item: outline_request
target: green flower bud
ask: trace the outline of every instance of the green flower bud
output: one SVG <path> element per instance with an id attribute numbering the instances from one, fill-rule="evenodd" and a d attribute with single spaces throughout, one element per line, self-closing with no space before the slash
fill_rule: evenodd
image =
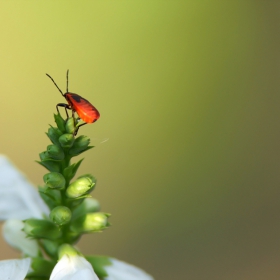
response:
<path id="1" fill-rule="evenodd" d="M 48 146 L 47 147 L 47 153 L 49 157 L 53 159 L 60 160 L 64 159 L 64 154 L 63 150 L 59 147 L 55 145 L 50 145 Z"/>
<path id="2" fill-rule="evenodd" d="M 85 151 L 93 147 L 94 146 L 89 146 L 90 141 L 89 137 L 81 135 L 77 138 L 76 138 L 72 147 L 69 151 L 69 155 L 74 156 L 76 156 Z"/>
<path id="3" fill-rule="evenodd" d="M 24 221 L 24 226 L 23 230 L 27 235 L 28 237 L 37 238 L 45 238 L 51 240 L 56 240 L 56 239 L 61 237 L 62 233 L 55 224 L 51 222 L 46 220 L 36 219 L 28 219 Z"/>
<path id="4" fill-rule="evenodd" d="M 66 196 L 69 198 L 77 198 L 81 196 L 85 195 L 91 192 L 93 189 L 96 183 L 95 177 L 85 176 L 84 177 L 80 177 L 72 183 L 69 186 L 66 190 Z"/>
<path id="5" fill-rule="evenodd" d="M 58 128 L 62 133 L 65 133 L 66 129 L 65 131 L 65 121 L 61 116 L 60 114 L 54 114 L 54 118 Z"/>
<path id="6" fill-rule="evenodd" d="M 69 133 L 73 134 L 75 130 L 75 122 L 73 117 L 69 118 L 68 118 L 66 122 L 65 128 L 67 133 Z"/>
<path id="7" fill-rule="evenodd" d="M 57 172 L 51 172 L 44 175 L 43 179 L 46 185 L 51 188 L 58 189 L 64 189 L 66 184 L 65 179 L 62 174 L 61 174 Z"/>
<path id="8" fill-rule="evenodd" d="M 59 146 L 60 145 L 58 140 L 61 135 L 62 135 L 62 132 L 57 128 L 55 128 L 51 126 L 48 131 L 48 133 L 46 133 L 49 138 L 52 142 L 54 144 Z"/>
<path id="9" fill-rule="evenodd" d="M 98 232 L 108 227 L 109 225 L 108 220 L 108 216 L 109 218 L 110 214 L 98 212 L 99 213 L 89 213 L 80 217 L 75 220 L 71 226 L 71 229 L 75 232 L 81 233 Z"/>
<path id="10" fill-rule="evenodd" d="M 72 147 L 73 144 L 75 139 L 73 135 L 74 134 L 63 134 L 63 135 L 59 137 L 59 142 L 61 146 L 65 148 L 69 148 Z"/>
<path id="11" fill-rule="evenodd" d="M 71 220 L 71 210 L 68 208 L 64 206 L 58 206 L 51 210 L 50 217 L 53 222 L 58 225 L 63 225 L 67 223 Z"/>

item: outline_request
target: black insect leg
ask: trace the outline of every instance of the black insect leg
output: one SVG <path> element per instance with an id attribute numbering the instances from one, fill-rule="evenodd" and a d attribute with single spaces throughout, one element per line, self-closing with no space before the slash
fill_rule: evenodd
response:
<path id="1" fill-rule="evenodd" d="M 76 127 L 76 128 L 74 132 L 75 137 L 76 136 L 80 127 L 87 124 L 88 123 L 84 123 Z"/>
<path id="2" fill-rule="evenodd" d="M 58 107 L 64 107 L 65 109 L 66 114 L 67 116 L 67 120 L 69 117 L 67 109 L 71 110 L 71 108 L 68 104 L 62 103 L 58 103 L 56 106 L 58 114 L 60 114 Z"/>

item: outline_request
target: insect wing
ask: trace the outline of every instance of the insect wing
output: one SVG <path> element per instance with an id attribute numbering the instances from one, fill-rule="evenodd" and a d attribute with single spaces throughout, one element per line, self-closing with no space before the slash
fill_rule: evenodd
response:
<path id="1" fill-rule="evenodd" d="M 77 113 L 80 118 L 87 123 L 92 123 L 96 121 L 100 116 L 99 112 L 98 111 L 89 101 L 77 94 L 71 93 L 67 93 L 66 96 L 67 101 L 70 103 L 73 108 Z"/>

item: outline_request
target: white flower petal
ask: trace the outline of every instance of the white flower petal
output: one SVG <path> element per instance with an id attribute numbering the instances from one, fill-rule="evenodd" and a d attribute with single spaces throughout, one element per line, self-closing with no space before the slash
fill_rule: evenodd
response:
<path id="1" fill-rule="evenodd" d="M 50 280 L 78 280 L 82 279 L 93 280 L 99 280 L 99 279 L 95 273 L 90 263 L 84 258 L 80 256 L 76 255 L 74 256 L 64 255 L 59 261 L 54 268 L 50 277 Z"/>
<path id="2" fill-rule="evenodd" d="M 105 266 L 104 268 L 109 276 L 104 279 L 105 280 L 153 280 L 154 278 L 141 269 L 134 266 L 126 263 L 122 261 L 116 259 L 110 258 L 110 260 L 112 263 L 112 265 Z"/>
<path id="3" fill-rule="evenodd" d="M 24 280 L 30 266 L 31 259 L 30 258 L 26 258 L 24 259 L 20 260 L 14 259 L 16 260 L 6 260 L 0 261 L 0 279 L 3 280 Z"/>
<path id="4" fill-rule="evenodd" d="M 35 189 L 27 180 L 22 173 L 21 174 L 6 157 L 0 154 L 0 220 L 5 220 L 10 218 L 19 219 L 25 219 L 33 217 L 36 218 L 42 218 L 42 213 L 49 214 L 49 210 Z"/>
<path id="5" fill-rule="evenodd" d="M 2 229 L 4 238 L 9 245 L 14 248 L 19 250 L 24 253 L 23 254 L 31 257 L 35 257 L 38 256 L 39 248 L 37 241 L 33 239 L 30 239 L 26 237 L 26 233 L 22 231 L 24 224 L 21 220 L 10 219 L 6 221 L 5 221 Z"/>

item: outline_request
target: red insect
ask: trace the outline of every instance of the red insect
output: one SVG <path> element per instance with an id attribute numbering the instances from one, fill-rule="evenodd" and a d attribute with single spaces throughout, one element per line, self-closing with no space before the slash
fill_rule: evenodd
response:
<path id="1" fill-rule="evenodd" d="M 70 93 L 68 90 L 68 76 L 69 70 L 67 70 L 66 78 L 67 80 L 66 93 L 63 94 L 63 93 L 54 80 L 49 74 L 45 74 L 49 77 L 65 99 L 67 100 L 68 104 L 62 103 L 57 103 L 56 107 L 59 114 L 59 110 L 58 107 L 64 107 L 66 112 L 67 118 L 69 118 L 67 110 L 68 109 L 72 110 L 72 115 L 74 118 L 74 114 L 75 112 L 78 114 L 79 118 L 86 122 L 80 125 L 76 128 L 75 135 L 77 134 L 79 127 L 88 123 L 92 123 L 98 120 L 100 116 L 100 115 L 97 109 L 87 100 L 79 95 L 74 93 Z"/>

